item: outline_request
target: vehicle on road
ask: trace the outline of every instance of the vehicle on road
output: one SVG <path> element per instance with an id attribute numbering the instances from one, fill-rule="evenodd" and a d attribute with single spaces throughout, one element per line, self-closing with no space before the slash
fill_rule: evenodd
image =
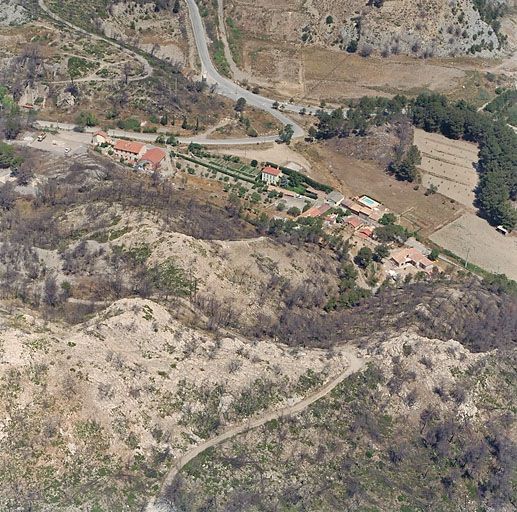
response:
<path id="1" fill-rule="evenodd" d="M 43 141 L 46 137 L 46 133 L 45 132 L 41 132 L 37 137 L 37 141 L 39 142 Z"/>
<path id="2" fill-rule="evenodd" d="M 64 150 L 64 152 L 65 154 L 69 154 L 71 150 L 69 147 L 66 147 Z"/>

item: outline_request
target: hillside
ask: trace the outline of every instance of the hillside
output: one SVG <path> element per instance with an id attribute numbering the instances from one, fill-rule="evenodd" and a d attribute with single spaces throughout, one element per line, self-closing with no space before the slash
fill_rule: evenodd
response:
<path id="1" fill-rule="evenodd" d="M 517 303 L 494 283 L 480 283 L 452 270 L 414 283 L 386 283 L 354 307 L 328 309 L 325 304 L 344 286 L 343 269 L 353 266 L 346 244 L 323 244 L 314 227 L 301 225 L 289 232 L 273 221 L 267 229 L 249 190 L 239 198 L 216 181 L 206 184 L 200 177 L 180 171 L 170 179 L 134 173 L 93 153 L 60 159 L 32 149 L 20 167 L 38 170 L 23 186 L 6 173 L 0 186 L 0 265 L 2 294 L 0 298 L 0 479 L 0 507 L 44 510 L 138 511 L 157 496 L 157 503 L 175 503 L 166 510 L 270 510 L 279 504 L 295 510 L 314 509 L 343 510 L 343 502 L 385 510 L 412 510 L 413 504 L 455 510 L 463 501 L 503 510 L 516 500 L 510 483 L 515 476 L 514 386 Z M 182 456 L 205 441 L 263 415 L 303 401 L 348 370 L 351 360 L 362 361 L 358 372 L 289 419 L 279 418 L 199 455 L 186 465 L 169 486 L 161 487 Z"/>
<path id="2" fill-rule="evenodd" d="M 420 57 L 447 56 L 474 54 L 484 57 L 496 55 L 500 47 L 496 31 L 500 25 L 495 24 L 494 11 L 479 7 L 484 3 L 470 0 L 456 0 L 452 2 L 441 0 L 424 0 L 417 2 L 406 0 L 378 0 L 366 3 L 358 0 L 334 1 L 318 0 L 290 2 L 267 2 L 257 6 L 241 0 L 226 0 L 225 5 L 225 19 L 246 34 L 241 40 L 246 54 L 246 40 L 250 38 L 269 40 L 283 44 L 324 46 L 368 55 L 374 52 L 386 57 L 392 54 L 406 54 Z"/>

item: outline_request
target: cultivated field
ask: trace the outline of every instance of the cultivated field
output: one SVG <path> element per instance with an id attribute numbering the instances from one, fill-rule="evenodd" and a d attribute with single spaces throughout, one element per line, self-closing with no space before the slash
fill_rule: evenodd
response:
<path id="1" fill-rule="evenodd" d="M 414 142 L 418 147 L 422 155 L 422 161 L 419 167 L 422 173 L 422 183 L 427 188 L 431 185 L 435 185 L 440 193 L 470 208 L 475 198 L 474 190 L 478 181 L 478 175 L 474 165 L 478 158 L 478 149 L 476 145 L 468 142 L 449 139 L 439 134 L 426 132 L 416 128 L 414 138 Z"/>
<path id="2" fill-rule="evenodd" d="M 517 237 L 504 236 L 498 232 L 484 220 L 471 213 L 466 213 L 461 217 L 433 234 L 430 238 L 439 245 L 450 250 L 459 256 L 465 259 L 468 251 L 470 249 L 468 260 L 486 270 L 497 273 L 505 273 L 510 279 L 517 279 Z"/>

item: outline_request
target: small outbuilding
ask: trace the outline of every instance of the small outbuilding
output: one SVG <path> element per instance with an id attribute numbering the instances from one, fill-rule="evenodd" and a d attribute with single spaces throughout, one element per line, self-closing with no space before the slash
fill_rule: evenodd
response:
<path id="1" fill-rule="evenodd" d="M 339 192 L 335 190 L 333 190 L 333 191 L 326 195 L 326 201 L 333 207 L 339 207 L 344 200 L 344 195 Z"/>

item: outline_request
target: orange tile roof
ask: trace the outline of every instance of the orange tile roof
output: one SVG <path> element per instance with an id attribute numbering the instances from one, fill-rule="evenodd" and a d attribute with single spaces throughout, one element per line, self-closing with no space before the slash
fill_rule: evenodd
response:
<path id="1" fill-rule="evenodd" d="M 162 150 L 158 148 L 154 148 L 152 149 L 147 151 L 143 156 L 141 160 L 146 160 L 150 161 L 153 165 L 156 165 L 161 162 L 166 155 L 166 153 Z"/>
<path id="2" fill-rule="evenodd" d="M 104 138 L 108 138 L 108 137 L 107 133 L 102 130 L 98 130 L 92 134 L 94 135 L 92 136 L 96 136 L 98 135 L 104 137 Z"/>
<path id="3" fill-rule="evenodd" d="M 279 169 L 274 168 L 270 166 L 267 166 L 262 169 L 263 174 L 264 173 L 269 174 L 274 176 L 278 176 L 281 174 L 281 170 Z"/>
<path id="4" fill-rule="evenodd" d="M 356 216 L 352 216 L 346 220 L 346 223 L 350 225 L 355 229 L 356 229 L 362 225 L 363 225 L 363 221 L 357 217 Z"/>
<path id="5" fill-rule="evenodd" d="M 139 143 L 134 141 L 118 140 L 114 147 L 114 150 L 122 151 L 130 153 L 137 154 L 145 147 L 144 144 Z"/>

